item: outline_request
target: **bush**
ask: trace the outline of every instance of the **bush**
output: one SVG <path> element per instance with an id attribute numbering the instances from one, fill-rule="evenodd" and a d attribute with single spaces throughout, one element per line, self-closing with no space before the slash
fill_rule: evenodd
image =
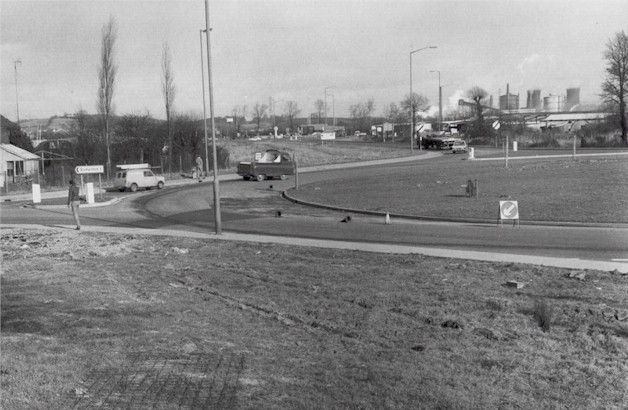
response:
<path id="1" fill-rule="evenodd" d="M 559 148 L 562 146 L 561 145 L 558 138 L 552 135 L 543 135 L 540 140 L 533 142 L 529 144 L 529 147 L 534 148 Z"/>
<path id="2" fill-rule="evenodd" d="M 553 313 L 551 306 L 547 302 L 546 300 L 536 300 L 535 302 L 533 311 L 535 319 L 541 329 L 545 332 L 549 332 L 551 328 L 552 313 Z"/>

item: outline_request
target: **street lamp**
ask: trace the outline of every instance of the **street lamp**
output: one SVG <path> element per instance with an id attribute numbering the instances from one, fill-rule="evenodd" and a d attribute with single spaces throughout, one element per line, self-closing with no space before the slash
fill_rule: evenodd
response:
<path id="1" fill-rule="evenodd" d="M 327 87 L 324 89 L 325 99 L 324 103 L 325 117 L 325 125 L 327 125 L 327 90 L 332 88 L 334 87 Z"/>
<path id="2" fill-rule="evenodd" d="M 438 70 L 432 70 L 429 72 L 434 72 L 438 73 L 439 94 L 439 114 L 438 127 L 438 131 L 441 132 L 442 114 L 442 91 L 440 75 L 442 73 Z"/>
<path id="3" fill-rule="evenodd" d="M 203 109 L 204 117 L 203 115 L 204 127 L 205 154 L 205 168 L 206 176 L 209 176 L 208 144 L 207 124 L 206 105 L 205 91 L 204 70 L 204 66 L 203 61 L 204 57 L 203 52 L 203 46 L 202 35 L 206 30 L 201 29 L 199 33 L 200 40 L 201 62 L 202 83 L 203 101 Z"/>
<path id="4" fill-rule="evenodd" d="M 412 54 L 427 49 L 434 49 L 438 47 L 434 46 L 427 46 L 422 48 L 411 51 L 409 55 L 410 57 L 410 93 L 409 97 L 410 113 L 410 140 L 411 152 L 413 151 L 414 129 L 414 112 L 413 101 L 412 78 Z M 423 148 L 419 144 L 420 149 Z"/>
<path id="5" fill-rule="evenodd" d="M 211 57 L 210 38 L 210 30 L 209 7 L 208 0 L 205 0 L 206 27 L 205 32 L 206 36 L 208 80 L 209 91 L 210 111 L 212 138 L 213 160 L 213 171 L 214 175 L 213 182 L 214 206 L 215 228 L 217 235 L 221 234 L 220 196 L 219 189 L 219 181 L 217 169 L 217 163 L 216 140 L 215 130 L 214 107 L 212 85 Z"/>
<path id="6" fill-rule="evenodd" d="M 19 107 L 18 88 L 18 84 L 17 65 L 20 64 L 21 66 L 21 59 L 20 61 L 19 59 L 14 61 L 15 77 L 16 100 L 16 108 L 17 124 L 19 128 L 20 117 L 19 119 Z"/>

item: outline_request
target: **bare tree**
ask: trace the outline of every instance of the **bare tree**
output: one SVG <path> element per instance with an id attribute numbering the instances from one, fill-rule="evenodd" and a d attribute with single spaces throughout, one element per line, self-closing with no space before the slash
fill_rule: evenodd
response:
<path id="1" fill-rule="evenodd" d="M 400 103 L 402 109 L 405 117 L 408 121 L 412 120 L 412 124 L 416 124 L 416 113 L 419 111 L 423 111 L 428 108 L 429 100 L 424 96 L 420 94 L 412 92 L 412 95 L 408 94 L 405 97 Z"/>
<path id="2" fill-rule="evenodd" d="M 403 122 L 406 116 L 401 110 L 399 106 L 394 102 L 393 102 L 384 108 L 384 117 L 390 122 L 394 123 L 398 123 Z"/>
<path id="3" fill-rule="evenodd" d="M 112 102 L 115 86 L 115 80 L 117 72 L 117 66 L 115 63 L 115 45 L 117 38 L 117 30 L 116 21 L 112 15 L 109 20 L 102 28 L 101 53 L 101 58 L 99 71 L 98 110 L 103 122 L 103 127 L 107 156 L 107 177 L 109 178 L 111 174 L 111 161 L 110 138 L 111 118 L 113 114 L 113 106 Z"/>
<path id="4" fill-rule="evenodd" d="M 318 121 L 319 123 L 323 120 L 321 120 L 325 107 L 325 103 L 323 100 L 319 99 L 317 100 L 316 100 L 314 104 L 318 117 Z"/>
<path id="5" fill-rule="evenodd" d="M 297 101 L 293 101 L 291 100 L 286 102 L 285 107 L 285 114 L 289 122 L 291 132 L 292 131 L 294 130 L 294 119 L 298 116 L 301 111 L 298 107 Z"/>
<path id="6" fill-rule="evenodd" d="M 166 113 L 167 133 L 167 137 L 168 153 L 167 151 L 168 172 L 171 172 L 172 166 L 173 136 L 173 118 L 174 102 L 176 91 L 174 83 L 174 75 L 171 66 L 171 58 L 170 49 L 168 43 L 164 42 L 163 46 L 162 63 L 162 91 Z"/>
<path id="7" fill-rule="evenodd" d="M 359 129 L 365 126 L 370 126 L 370 124 L 367 124 L 367 120 L 375 109 L 375 106 L 373 98 L 371 98 L 366 101 L 353 105 L 351 105 L 349 111 L 355 122 L 356 128 Z"/>
<path id="8" fill-rule="evenodd" d="M 476 126 L 477 132 L 482 132 L 484 127 L 483 110 L 483 104 L 488 96 L 488 92 L 479 86 L 475 86 L 470 89 L 466 92 L 467 97 L 474 101 L 476 105 Z"/>
<path id="9" fill-rule="evenodd" d="M 608 103 L 618 109 L 620 119 L 621 133 L 621 138 L 624 143 L 628 142 L 627 131 L 626 106 L 626 102 L 628 95 L 628 37 L 624 31 L 616 33 L 615 38 L 608 40 L 604 54 L 607 63 L 606 70 L 607 75 L 605 80 L 602 85 L 602 98 Z"/>
<path id="10" fill-rule="evenodd" d="M 137 113 L 124 115 L 117 123 L 117 134 L 124 143 L 124 150 L 120 153 L 120 159 L 143 163 L 146 161 L 146 155 L 149 149 L 150 138 L 153 130 L 153 122 L 148 111 L 144 113 Z"/>
<path id="11" fill-rule="evenodd" d="M 246 122 L 246 117 L 248 109 L 249 108 L 245 105 L 241 105 L 243 106 L 235 106 L 232 111 L 232 113 L 234 120 L 234 125 L 237 133 L 240 134 L 242 125 Z"/>
<path id="12" fill-rule="evenodd" d="M 269 107 L 265 104 L 260 104 L 258 101 L 253 108 L 253 120 L 256 122 L 257 126 L 257 133 L 259 136 L 261 124 L 262 119 L 266 116 L 268 108 Z"/>

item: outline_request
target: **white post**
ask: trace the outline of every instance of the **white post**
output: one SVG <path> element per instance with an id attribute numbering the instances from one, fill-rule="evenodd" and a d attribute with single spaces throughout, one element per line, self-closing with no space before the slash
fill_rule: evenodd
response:
<path id="1" fill-rule="evenodd" d="M 93 204 L 95 203 L 94 192 L 94 184 L 91 182 L 85 184 L 86 193 L 85 194 L 86 198 L 86 202 L 89 204 Z"/>
<path id="2" fill-rule="evenodd" d="M 506 135 L 506 141 L 505 148 L 506 146 L 505 159 L 505 165 L 507 169 L 508 167 L 508 161 L 509 143 L 509 137 L 510 136 Z"/>
<path id="3" fill-rule="evenodd" d="M 38 184 L 32 184 L 32 190 L 33 202 L 34 204 L 38 204 L 41 203 L 41 194 L 40 185 Z"/>

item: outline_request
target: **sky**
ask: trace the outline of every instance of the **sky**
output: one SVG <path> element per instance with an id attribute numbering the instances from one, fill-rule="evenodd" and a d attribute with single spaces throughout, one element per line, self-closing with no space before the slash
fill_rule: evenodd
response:
<path id="1" fill-rule="evenodd" d="M 542 98 L 550 94 L 564 95 L 567 88 L 579 87 L 581 103 L 597 103 L 605 71 L 604 51 L 609 40 L 619 31 L 628 31 L 628 0 L 551 1 L 461 0 L 209 0 L 212 89 L 214 116 L 229 116 L 236 106 L 246 105 L 250 114 L 255 103 L 270 105 L 271 98 L 277 114 L 283 112 L 286 101 L 296 101 L 303 117 L 315 112 L 315 100 L 327 100 L 327 117 L 348 117 L 350 106 L 373 99 L 379 116 L 390 103 L 398 103 L 411 91 L 425 95 L 436 108 L 438 104 L 439 75 L 445 110 L 454 108 L 470 87 L 481 86 L 498 102 L 498 95 L 505 94 L 507 85 L 511 93 L 520 95 L 520 106 L 525 106 L 528 89 L 541 89 Z M 156 118 L 165 118 L 161 65 L 164 43 L 169 45 L 176 90 L 174 109 L 178 112 L 203 116 L 203 75 L 208 117 L 210 112 L 208 85 L 204 37 L 202 47 L 200 30 L 205 29 L 205 0 L 93 0 L 65 1 L 0 0 L 0 113 L 11 120 L 26 120 L 71 114 L 81 110 L 96 114 L 101 31 L 111 16 L 116 20 L 118 33 L 114 60 L 118 67 L 113 103 L 117 115 L 148 113 Z"/>

